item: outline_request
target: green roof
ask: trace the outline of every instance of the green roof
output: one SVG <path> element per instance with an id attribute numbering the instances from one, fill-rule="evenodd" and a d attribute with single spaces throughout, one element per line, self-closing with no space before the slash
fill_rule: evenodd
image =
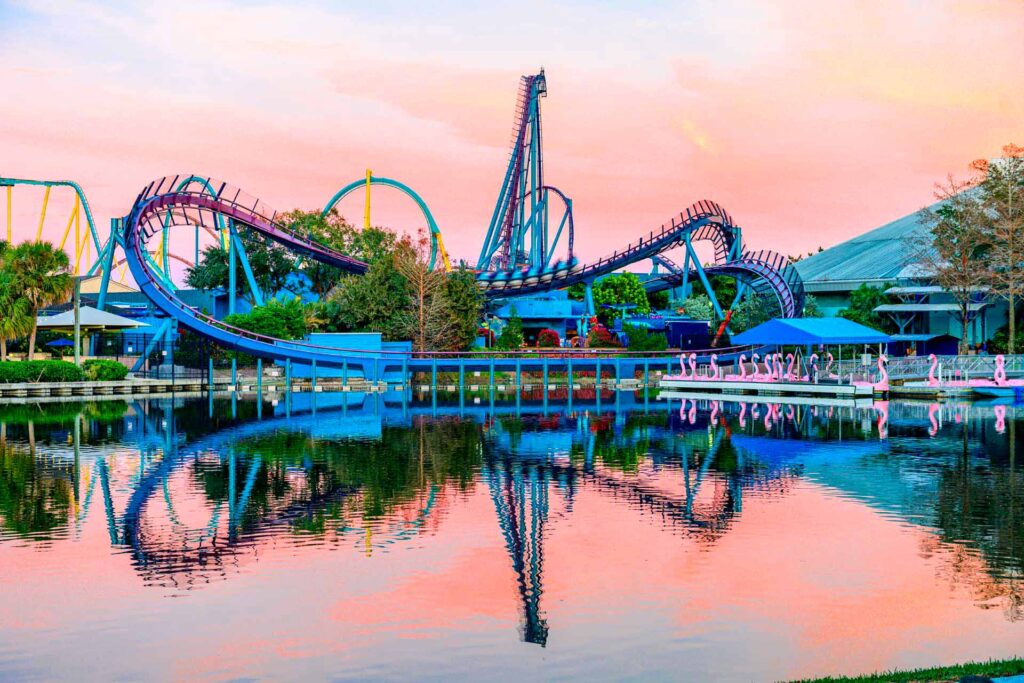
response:
<path id="1" fill-rule="evenodd" d="M 861 282 L 883 282 L 920 277 L 920 251 L 929 240 L 927 228 L 921 224 L 917 213 L 915 212 L 835 246 L 798 261 L 795 265 L 809 291 L 832 289 L 829 284 L 849 283 L 853 289 Z"/>

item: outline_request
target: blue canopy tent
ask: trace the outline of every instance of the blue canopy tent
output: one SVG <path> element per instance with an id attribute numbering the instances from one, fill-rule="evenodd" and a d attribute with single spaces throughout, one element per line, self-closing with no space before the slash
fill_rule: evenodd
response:
<path id="1" fill-rule="evenodd" d="M 802 318 L 798 319 L 773 319 L 737 335 L 731 339 L 734 345 L 811 346 L 863 344 L 887 344 L 890 340 L 890 336 L 874 329 L 843 318 Z"/>
<path id="2" fill-rule="evenodd" d="M 881 345 L 891 342 L 890 336 L 874 329 L 843 318 L 802 318 L 800 319 L 773 319 L 737 335 L 732 338 L 732 344 L 775 347 L 788 346 L 802 347 L 808 355 L 815 347 L 824 351 L 828 346 L 836 347 L 838 360 L 843 360 L 843 346 L 878 344 L 881 353 Z"/>

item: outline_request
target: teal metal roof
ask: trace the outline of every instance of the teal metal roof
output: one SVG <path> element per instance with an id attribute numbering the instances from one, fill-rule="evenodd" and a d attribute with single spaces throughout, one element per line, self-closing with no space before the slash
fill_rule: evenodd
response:
<path id="1" fill-rule="evenodd" d="M 800 319 L 773 319 L 737 335 L 732 338 L 732 343 L 738 345 L 823 345 L 871 343 L 886 343 L 890 341 L 889 336 L 874 329 L 843 318 L 802 318 Z"/>
<path id="2" fill-rule="evenodd" d="M 830 283 L 851 282 L 854 289 L 861 282 L 869 281 L 878 282 L 923 276 L 919 265 L 921 249 L 925 247 L 930 240 L 927 227 L 921 224 L 916 212 L 801 260 L 794 264 L 809 290 L 813 291 Z"/>

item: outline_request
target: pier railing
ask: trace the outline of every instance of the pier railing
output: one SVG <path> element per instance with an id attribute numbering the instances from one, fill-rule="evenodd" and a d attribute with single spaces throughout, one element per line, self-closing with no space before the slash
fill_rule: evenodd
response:
<path id="1" fill-rule="evenodd" d="M 936 357 L 935 368 L 935 376 L 945 380 L 961 380 L 978 379 L 993 376 L 996 368 L 995 355 L 951 355 Z M 918 380 L 927 378 L 932 367 L 932 362 L 928 356 L 889 358 L 887 369 L 890 380 Z M 860 359 L 844 360 L 833 364 L 833 370 L 845 379 L 852 375 L 855 381 L 874 381 L 878 376 L 877 359 L 873 357 L 866 366 Z M 1024 376 L 1024 355 L 1005 355 L 1005 368 L 1008 375 Z"/>

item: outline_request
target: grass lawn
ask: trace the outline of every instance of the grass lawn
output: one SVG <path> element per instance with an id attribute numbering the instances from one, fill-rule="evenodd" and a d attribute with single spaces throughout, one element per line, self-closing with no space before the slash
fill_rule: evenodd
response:
<path id="1" fill-rule="evenodd" d="M 1024 658 L 1016 658 L 1005 660 L 996 660 L 985 662 L 974 662 L 951 666 L 903 671 L 894 671 L 869 675 L 855 676 L 826 677 L 795 682 L 796 683 L 931 683 L 956 681 L 967 675 L 994 677 L 1024 674 Z"/>

